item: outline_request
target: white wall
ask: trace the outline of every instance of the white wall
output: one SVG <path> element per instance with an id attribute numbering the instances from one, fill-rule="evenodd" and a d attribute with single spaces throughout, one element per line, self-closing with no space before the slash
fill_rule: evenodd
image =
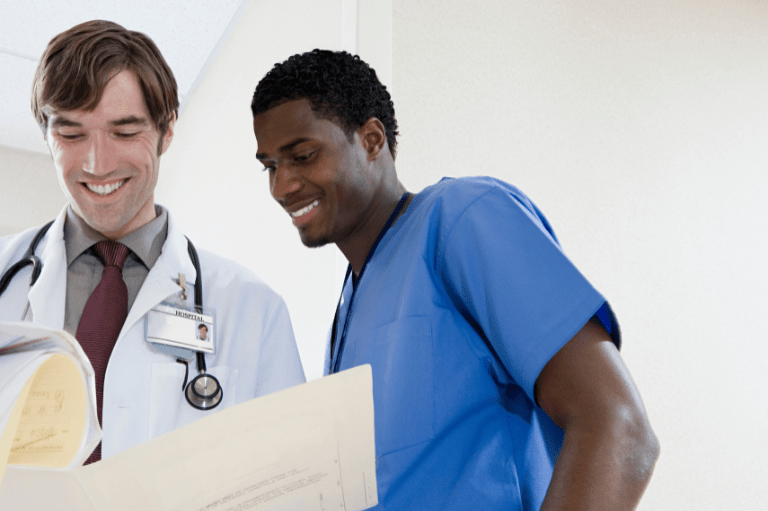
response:
<path id="1" fill-rule="evenodd" d="M 0 236 L 16 233 L 34 226 L 41 225 L 53 219 L 61 210 L 66 203 L 66 199 L 59 185 L 50 155 L 42 154 L 8 147 L 0 145 Z"/>
<path id="2" fill-rule="evenodd" d="M 522 187 L 545 212 L 569 255 L 614 305 L 624 334 L 623 355 L 639 387 L 662 446 L 661 458 L 640 510 L 765 508 L 767 471 L 768 385 L 768 208 L 768 2 L 761 0 L 709 0 L 540 2 L 520 1 L 457 2 L 393 0 L 393 87 L 401 133 L 398 172 L 408 188 L 417 190 L 443 176 L 490 174 Z"/>

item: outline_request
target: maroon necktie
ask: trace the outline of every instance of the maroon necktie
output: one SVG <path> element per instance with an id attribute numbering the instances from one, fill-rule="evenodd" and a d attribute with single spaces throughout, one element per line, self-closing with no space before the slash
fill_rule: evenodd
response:
<path id="1" fill-rule="evenodd" d="M 97 402 L 97 413 L 100 425 L 102 421 L 102 409 L 104 378 L 109 358 L 127 315 L 128 294 L 126 286 L 122 278 L 122 268 L 129 252 L 126 246 L 114 241 L 105 240 L 96 243 L 95 249 L 104 265 L 102 279 L 90 296 L 84 308 L 76 334 L 76 338 L 91 362 L 94 370 Z M 101 460 L 101 442 L 94 451 L 84 463 L 86 464 Z"/>

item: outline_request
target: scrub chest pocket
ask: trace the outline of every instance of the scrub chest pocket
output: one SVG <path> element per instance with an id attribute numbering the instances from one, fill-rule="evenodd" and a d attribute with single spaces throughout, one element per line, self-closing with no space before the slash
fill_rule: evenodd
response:
<path id="1" fill-rule="evenodd" d="M 182 383 L 184 382 L 185 368 L 183 364 L 174 362 L 170 363 L 157 363 L 152 365 L 150 407 L 149 437 L 154 438 L 199 419 L 210 415 L 210 411 L 198 410 L 189 405 L 182 390 Z M 223 390 L 223 398 L 218 408 L 223 409 L 233 405 L 235 401 L 237 377 L 238 371 L 230 367 L 223 366 L 208 368 L 208 373 L 216 377 L 220 383 Z M 196 375 L 193 364 L 190 364 L 188 381 Z"/>
<path id="2" fill-rule="evenodd" d="M 433 439 L 435 432 L 433 359 L 433 343 L 430 319 L 424 315 L 404 318 L 366 333 L 353 333 L 357 341 L 350 362 L 350 367 L 368 363 L 372 369 L 377 457 Z M 385 417 L 389 422 L 383 423 Z"/>

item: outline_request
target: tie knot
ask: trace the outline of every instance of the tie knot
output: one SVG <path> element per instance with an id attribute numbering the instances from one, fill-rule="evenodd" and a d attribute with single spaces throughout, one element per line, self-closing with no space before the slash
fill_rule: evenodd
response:
<path id="1" fill-rule="evenodd" d="M 104 240 L 96 243 L 95 247 L 96 251 L 106 266 L 115 266 L 121 270 L 129 252 L 128 247 L 118 242 L 109 240 Z"/>

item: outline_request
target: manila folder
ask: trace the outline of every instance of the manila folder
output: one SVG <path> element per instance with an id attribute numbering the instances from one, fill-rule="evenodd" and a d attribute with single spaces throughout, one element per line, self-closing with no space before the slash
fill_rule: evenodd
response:
<path id="1" fill-rule="evenodd" d="M 216 413 L 110 458 L 71 470 L 9 466 L 0 486 L 0 509 L 7 511 L 38 509 L 112 511 L 132 510 L 161 511 L 255 511 L 364 510 L 377 504 L 371 367 L 364 365 L 240 404 Z"/>

